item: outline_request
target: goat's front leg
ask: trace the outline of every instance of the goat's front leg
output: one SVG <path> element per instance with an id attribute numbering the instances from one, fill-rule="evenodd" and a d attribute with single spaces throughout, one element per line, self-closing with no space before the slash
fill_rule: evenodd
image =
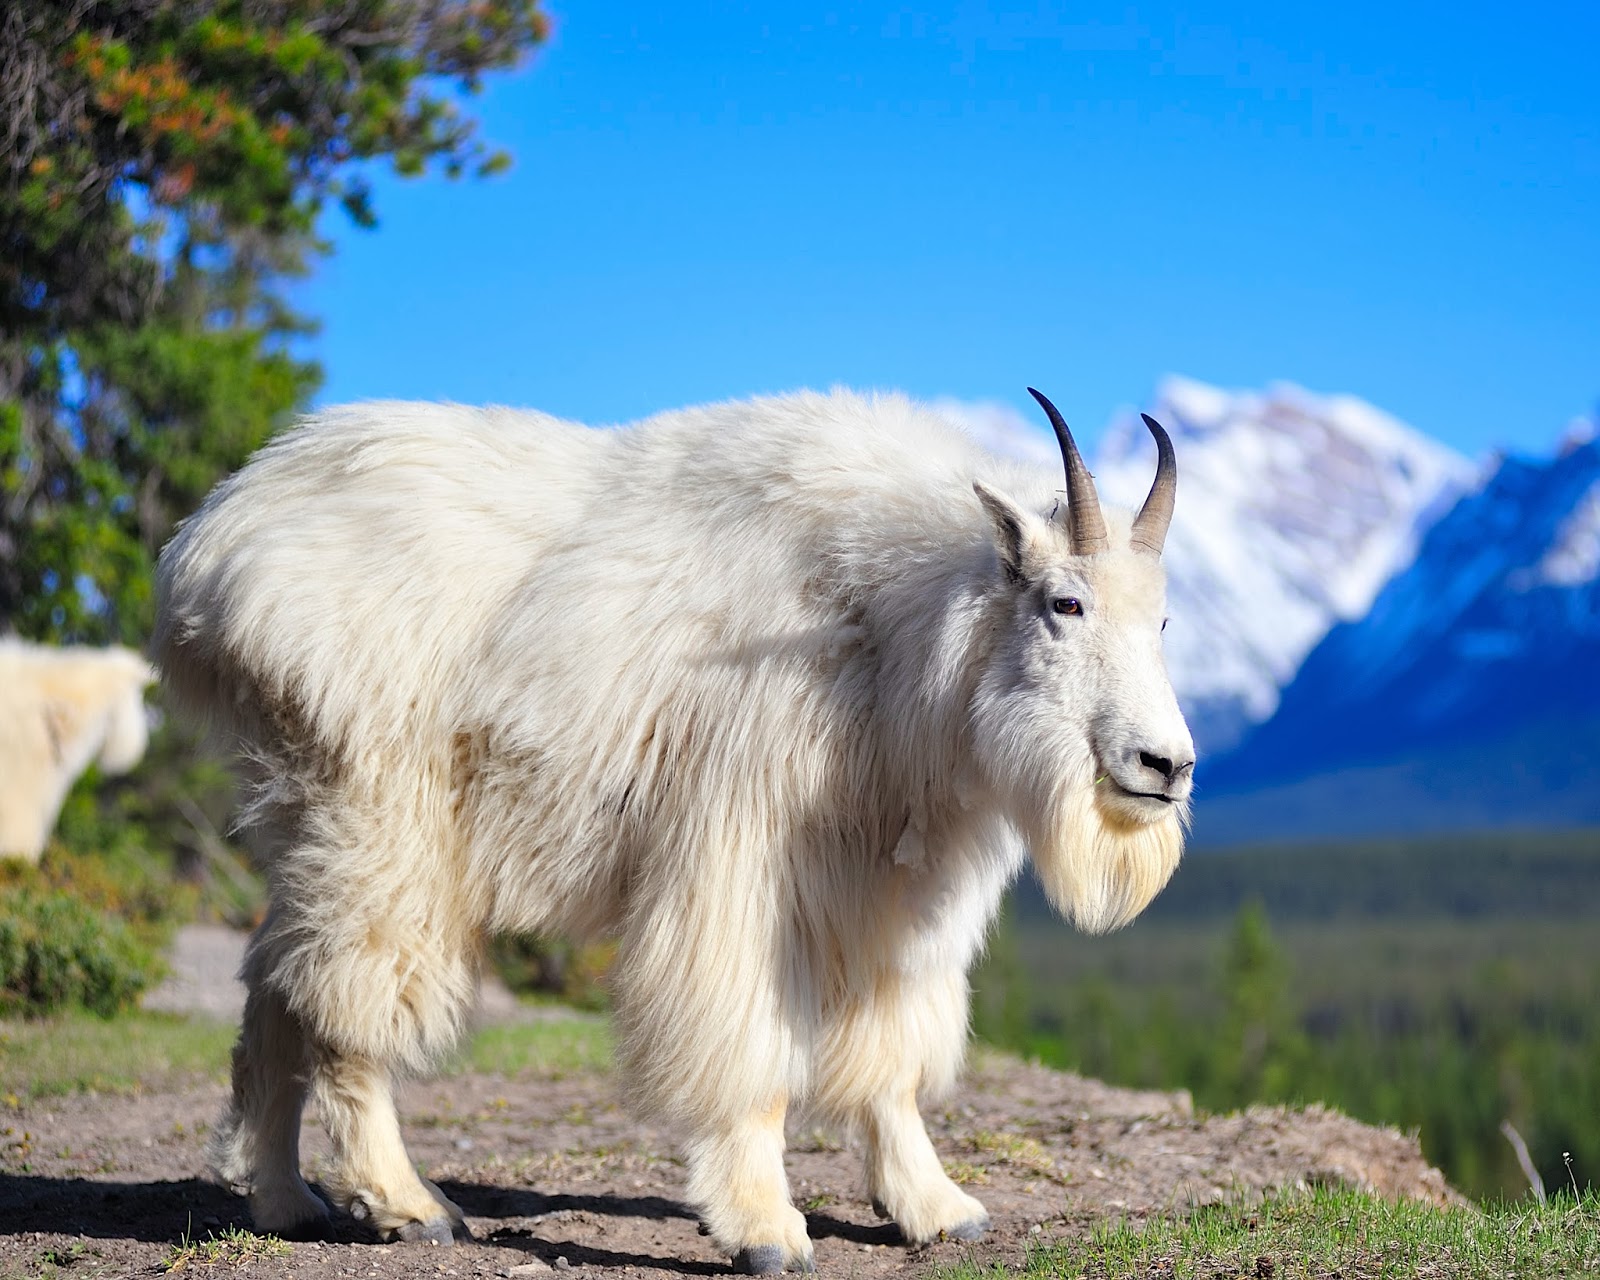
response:
<path id="1" fill-rule="evenodd" d="M 751 1115 L 724 1131 L 695 1138 L 688 1143 L 689 1175 L 688 1195 L 714 1240 L 733 1257 L 735 1269 L 752 1274 L 768 1274 L 790 1269 L 809 1271 L 815 1269 L 804 1217 L 791 1203 L 783 1164 L 785 1103 L 781 1097 L 768 1109 Z"/>
<path id="2" fill-rule="evenodd" d="M 968 1242 L 982 1237 L 990 1222 L 983 1204 L 960 1189 L 945 1173 L 917 1108 L 915 1087 L 906 1087 L 875 1098 L 864 1111 L 868 1189 L 875 1208 L 883 1216 L 895 1220 L 909 1243 L 928 1243 L 943 1236 Z"/>
<path id="3" fill-rule="evenodd" d="M 918 1111 L 918 1094 L 932 1098 L 948 1093 L 959 1071 L 965 1043 L 967 989 L 964 972 L 953 967 L 925 970 L 909 977 L 893 969 L 878 976 L 861 999 L 841 1009 L 827 1032 L 817 1076 L 822 1101 L 833 1113 L 854 1117 L 865 1142 L 867 1189 L 877 1211 L 896 1222 L 909 1243 L 922 1244 L 944 1237 L 973 1241 L 981 1236 L 990 1221 L 983 1205 L 960 1189 L 945 1173 Z"/>

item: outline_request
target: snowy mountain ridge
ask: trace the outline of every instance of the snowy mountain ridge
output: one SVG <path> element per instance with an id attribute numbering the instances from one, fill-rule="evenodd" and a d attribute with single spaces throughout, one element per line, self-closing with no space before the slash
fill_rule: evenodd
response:
<path id="1" fill-rule="evenodd" d="M 1474 740 L 1537 719 L 1600 713 L 1600 682 L 1593 677 L 1600 658 L 1600 442 L 1590 441 L 1549 460 L 1506 458 L 1482 488 L 1464 498 L 1429 530 L 1415 559 L 1385 586 L 1366 616 L 1335 628 L 1309 657 L 1282 698 L 1281 715 L 1252 735 L 1222 772 L 1257 780 L 1293 761 L 1301 772 L 1442 742 Z"/>
<path id="2" fill-rule="evenodd" d="M 1335 626 L 1307 658 L 1282 695 L 1278 713 L 1248 734 L 1235 751 L 1212 761 L 1207 776 L 1208 802 L 1200 833 L 1207 842 L 1498 826 L 1555 827 L 1600 824 L 1600 487 L 1600 443 L 1591 436 L 1546 459 L 1509 457 L 1428 530 L 1414 559 L 1385 586 L 1364 618 Z"/>

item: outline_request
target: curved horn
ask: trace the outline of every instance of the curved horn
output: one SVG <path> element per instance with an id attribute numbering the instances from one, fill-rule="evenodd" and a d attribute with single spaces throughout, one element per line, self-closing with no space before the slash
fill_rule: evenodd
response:
<path id="1" fill-rule="evenodd" d="M 1158 450 L 1157 472 L 1151 489 L 1132 526 L 1131 543 L 1158 556 L 1162 553 L 1165 539 L 1173 515 L 1176 483 L 1175 453 L 1168 434 L 1159 423 L 1147 414 L 1140 415 L 1156 442 Z"/>
<path id="2" fill-rule="evenodd" d="M 1057 409 L 1044 395 L 1030 387 L 1028 391 L 1044 409 L 1055 432 L 1062 452 L 1065 470 L 1070 542 L 1075 554 L 1086 555 L 1106 550 L 1108 538 L 1093 480 L 1079 453 L 1066 423 Z"/>

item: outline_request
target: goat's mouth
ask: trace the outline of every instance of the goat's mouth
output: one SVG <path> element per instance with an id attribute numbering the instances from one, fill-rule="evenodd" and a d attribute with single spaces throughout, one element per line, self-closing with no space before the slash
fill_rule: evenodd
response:
<path id="1" fill-rule="evenodd" d="M 1106 783 L 1110 789 L 1110 794 L 1120 799 L 1150 802 L 1160 806 L 1170 806 L 1175 803 L 1174 798 L 1164 793 L 1133 790 L 1123 785 L 1114 778 L 1107 776 Z"/>
<path id="2" fill-rule="evenodd" d="M 1097 800 L 1103 808 L 1137 824 L 1159 821 L 1180 802 L 1168 793 L 1136 789 L 1123 783 L 1107 765 L 1097 757 L 1097 774 L 1094 788 Z"/>

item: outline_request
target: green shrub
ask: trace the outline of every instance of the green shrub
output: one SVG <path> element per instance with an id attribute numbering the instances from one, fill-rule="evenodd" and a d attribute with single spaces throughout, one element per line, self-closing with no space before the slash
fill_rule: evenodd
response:
<path id="1" fill-rule="evenodd" d="M 160 961 L 152 950 L 138 941 L 122 920 L 102 916 L 67 892 L 23 888 L 10 891 L 0 900 L 0 1016 L 40 1016 L 79 1006 L 106 1017 L 130 1005 L 158 977 Z"/>
<path id="2" fill-rule="evenodd" d="M 165 944 L 176 926 L 195 917 L 199 890 L 192 884 L 180 880 L 152 859 L 141 858 L 114 846 L 104 853 L 78 852 L 57 841 L 51 843 L 36 866 L 17 860 L 0 861 L 0 895 L 8 897 L 17 893 L 70 895 L 96 916 L 114 918 L 131 927 L 140 940 L 156 947 Z"/>

